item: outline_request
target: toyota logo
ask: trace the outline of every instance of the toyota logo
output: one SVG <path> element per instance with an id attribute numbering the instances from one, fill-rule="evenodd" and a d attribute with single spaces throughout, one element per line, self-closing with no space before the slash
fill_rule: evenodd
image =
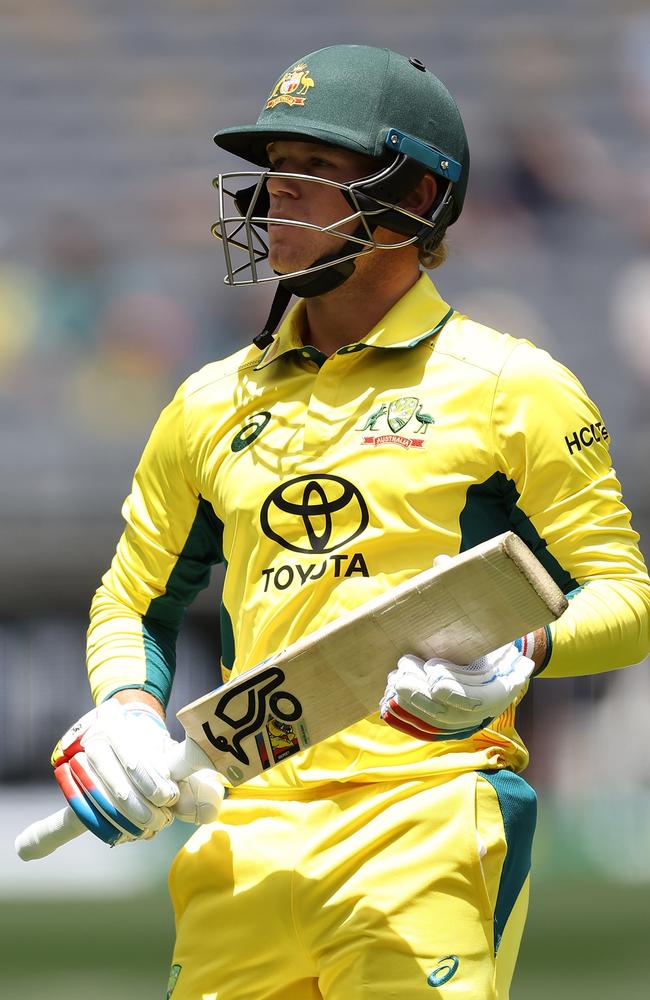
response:
<path id="1" fill-rule="evenodd" d="M 349 543 L 363 532 L 369 523 L 369 515 L 366 503 L 358 488 L 343 478 L 332 475 L 305 475 L 289 481 L 275 489 L 265 500 L 260 515 L 262 529 L 266 536 L 288 549 L 300 553 L 328 553 Z"/>

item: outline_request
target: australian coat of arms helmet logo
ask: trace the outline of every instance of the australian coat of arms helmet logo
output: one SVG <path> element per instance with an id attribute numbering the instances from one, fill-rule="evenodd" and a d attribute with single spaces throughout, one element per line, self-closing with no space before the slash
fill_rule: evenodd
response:
<path id="1" fill-rule="evenodd" d="M 309 71 L 306 63 L 300 63 L 281 77 L 267 100 L 266 109 L 270 109 L 279 104 L 285 104 L 291 106 L 303 106 L 310 89 L 315 86 L 314 81 L 309 75 Z"/>

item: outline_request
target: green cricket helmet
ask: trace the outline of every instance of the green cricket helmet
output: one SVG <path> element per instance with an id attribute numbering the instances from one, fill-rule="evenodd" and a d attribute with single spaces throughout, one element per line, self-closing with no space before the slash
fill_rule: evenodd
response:
<path id="1" fill-rule="evenodd" d="M 285 293 L 275 305 L 282 315 L 291 293 L 306 297 L 322 294 L 343 283 L 353 273 L 357 255 L 377 249 L 393 249 L 413 243 L 431 252 L 462 211 L 469 171 L 469 150 L 460 112 L 444 84 L 419 61 L 388 50 L 359 45 L 335 45 L 313 52 L 292 65 L 278 80 L 267 99 L 256 124 L 221 129 L 213 139 L 221 147 L 264 169 L 219 175 L 213 182 L 219 193 L 219 218 L 211 230 L 222 241 L 227 267 L 226 283 L 236 285 L 276 280 Z M 340 224 L 356 219 L 359 224 L 352 235 L 328 226 L 328 233 L 341 237 L 341 250 L 293 274 L 263 276 L 257 266 L 269 255 L 264 233 L 268 222 L 321 228 L 285 219 L 270 219 L 266 183 L 270 170 L 267 145 L 277 139 L 298 139 L 346 148 L 377 160 L 377 169 L 368 176 L 345 184 L 294 174 L 285 175 L 316 183 L 338 186 L 353 211 L 340 220 Z M 428 171 L 439 179 L 437 197 L 424 215 L 416 215 L 399 204 L 416 185 Z M 374 234 L 380 226 L 405 237 L 401 242 L 381 243 Z M 235 266 L 230 248 L 244 252 L 245 263 Z M 227 214 L 225 196 L 233 198 L 237 215 Z M 236 180 L 248 185 L 234 191 L 226 186 Z"/>

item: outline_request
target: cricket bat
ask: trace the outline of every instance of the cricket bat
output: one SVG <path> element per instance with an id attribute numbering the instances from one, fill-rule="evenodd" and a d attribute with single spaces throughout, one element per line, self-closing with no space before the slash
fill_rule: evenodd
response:
<path id="1" fill-rule="evenodd" d="M 237 786 L 377 711 L 389 674 L 402 654 L 409 652 L 426 659 L 437 656 L 463 665 L 558 618 L 568 605 L 565 596 L 523 541 L 510 531 L 454 557 L 437 561 L 435 565 L 320 628 L 181 709 L 177 715 L 187 734 L 172 764 L 172 775 L 177 781 L 203 766 L 213 767 L 231 786 Z M 16 852 L 26 860 L 43 856 L 86 829 L 68 808 L 28 827 L 16 840 Z"/>

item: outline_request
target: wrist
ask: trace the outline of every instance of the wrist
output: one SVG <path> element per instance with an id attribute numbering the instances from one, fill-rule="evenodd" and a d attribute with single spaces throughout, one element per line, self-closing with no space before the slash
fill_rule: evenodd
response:
<path id="1" fill-rule="evenodd" d="M 546 628 L 541 628 L 532 633 L 534 644 L 533 652 L 527 654 L 533 661 L 535 665 L 532 676 L 534 676 L 546 665 L 548 654 L 548 636 Z"/>
<path id="2" fill-rule="evenodd" d="M 515 640 L 515 645 L 521 654 L 532 660 L 535 666 L 531 676 L 536 676 L 546 665 L 548 657 L 549 647 L 548 633 L 546 628 L 541 628 L 533 632 L 527 634 L 519 639 Z"/>
<path id="3" fill-rule="evenodd" d="M 141 689 L 124 689 L 111 696 L 113 699 L 126 706 L 131 707 L 137 704 L 141 707 L 149 710 L 153 710 L 164 722 L 165 718 L 165 711 L 164 706 L 160 703 L 156 697 Z"/>

